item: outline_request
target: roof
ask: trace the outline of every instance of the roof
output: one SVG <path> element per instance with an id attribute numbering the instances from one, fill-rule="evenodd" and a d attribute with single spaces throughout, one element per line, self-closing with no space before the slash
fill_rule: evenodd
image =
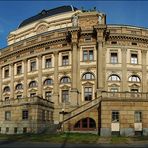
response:
<path id="1" fill-rule="evenodd" d="M 43 10 L 38 14 L 27 19 L 21 22 L 21 23 L 18 28 L 24 27 L 25 26 L 31 23 L 40 19 L 42 19 L 46 17 L 51 16 L 62 13 L 67 12 L 79 10 L 75 7 L 71 6 L 59 6 L 61 7 L 57 7 L 49 10 Z"/>

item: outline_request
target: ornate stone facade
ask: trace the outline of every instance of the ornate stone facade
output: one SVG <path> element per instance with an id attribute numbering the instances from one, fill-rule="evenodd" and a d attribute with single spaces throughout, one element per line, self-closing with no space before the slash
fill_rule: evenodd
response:
<path id="1" fill-rule="evenodd" d="M 106 15 L 96 11 L 84 12 L 73 10 L 46 17 L 28 24 L 10 33 L 8 37 L 8 47 L 1 50 L 0 57 L 0 109 L 1 113 L 0 120 L 0 133 L 8 133 L 37 132 L 41 131 L 50 125 L 53 120 L 55 125 L 61 123 L 63 130 L 80 131 L 89 131 L 99 133 L 103 136 L 107 136 L 113 134 L 129 135 L 140 134 L 148 135 L 148 121 L 147 117 L 148 113 L 146 107 L 148 107 L 148 100 L 147 96 L 148 88 L 148 82 L 147 77 L 148 73 L 148 55 L 147 51 L 148 45 L 148 30 L 144 28 L 122 25 L 110 25 L 106 24 Z M 25 122 L 22 118 L 29 113 L 29 116 Z M 24 109 L 30 111 L 27 113 L 23 112 L 24 107 L 30 109 Z M 38 97 L 38 101 L 32 101 Z M 125 114 L 130 115 L 125 117 Z"/>

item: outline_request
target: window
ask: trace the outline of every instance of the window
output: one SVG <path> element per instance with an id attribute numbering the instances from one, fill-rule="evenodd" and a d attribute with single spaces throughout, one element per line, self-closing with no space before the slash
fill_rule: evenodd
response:
<path id="1" fill-rule="evenodd" d="M 130 92 L 136 92 L 137 94 L 138 90 L 137 87 L 135 90 L 135 88 L 130 90 L 132 91 Z"/>
<path id="2" fill-rule="evenodd" d="M 69 91 L 67 90 L 62 90 L 62 102 L 68 102 L 69 100 Z"/>
<path id="3" fill-rule="evenodd" d="M 142 122 L 142 112 L 140 111 L 135 111 L 135 122 L 137 123 Z"/>
<path id="4" fill-rule="evenodd" d="M 70 83 L 70 78 L 66 76 L 65 76 L 61 78 L 61 83 Z"/>
<path id="5" fill-rule="evenodd" d="M 76 130 L 80 129 L 78 130 L 91 130 L 89 129 L 94 130 L 96 129 L 96 124 L 94 119 L 90 118 L 86 117 L 88 118 L 84 118 L 80 120 L 74 125 L 74 129 Z"/>
<path id="6" fill-rule="evenodd" d="M 30 93 L 30 97 L 35 97 L 36 95 L 36 93 Z"/>
<path id="7" fill-rule="evenodd" d="M 110 91 L 113 92 L 118 92 L 118 88 L 111 88 Z"/>
<path id="8" fill-rule="evenodd" d="M 52 63 L 51 58 L 47 58 L 46 60 L 45 58 L 45 68 L 51 68 L 52 67 Z"/>
<path id="9" fill-rule="evenodd" d="M 17 75 L 23 74 L 22 73 L 22 66 L 20 65 L 18 66 L 17 67 Z"/>
<path id="10" fill-rule="evenodd" d="M 134 64 L 138 64 L 138 55 L 133 53 L 131 55 L 131 63 Z"/>
<path id="11" fill-rule="evenodd" d="M 25 127 L 24 126 L 23 131 L 24 134 L 27 133 L 27 127 Z"/>
<path id="12" fill-rule="evenodd" d="M 111 59 L 110 59 L 112 64 L 114 64 L 118 63 L 118 57 L 117 53 L 111 53 Z"/>
<path id="13" fill-rule="evenodd" d="M 69 65 L 69 56 L 67 55 L 63 55 L 62 58 L 62 65 L 64 66 L 65 65 Z"/>
<path id="14" fill-rule="evenodd" d="M 5 97 L 5 101 L 9 101 L 9 97 Z"/>
<path id="15" fill-rule="evenodd" d="M 133 75 L 129 77 L 129 81 L 132 82 L 140 82 L 140 78 L 138 76 L 134 75 Z"/>
<path id="16" fill-rule="evenodd" d="M 23 85 L 20 83 L 16 85 L 16 90 L 20 90 L 23 89 Z"/>
<path id="17" fill-rule="evenodd" d="M 16 134 L 18 130 L 17 127 L 14 127 L 14 133 Z"/>
<path id="18" fill-rule="evenodd" d="M 118 122 L 119 122 L 119 111 L 112 111 L 112 121 L 113 123 Z"/>
<path id="19" fill-rule="evenodd" d="M 30 71 L 35 71 L 36 69 L 36 61 L 31 61 L 30 64 Z"/>
<path id="20" fill-rule="evenodd" d="M 85 87 L 84 90 L 84 99 L 85 101 L 89 101 L 92 100 L 92 87 Z"/>
<path id="21" fill-rule="evenodd" d="M 120 77 L 114 74 L 113 74 L 111 75 L 110 75 L 108 80 L 111 81 L 120 81 Z"/>
<path id="22" fill-rule="evenodd" d="M 6 133 L 10 132 L 9 131 L 9 127 L 6 127 Z"/>
<path id="23" fill-rule="evenodd" d="M 5 69 L 4 74 L 4 78 L 8 78 L 9 76 L 9 69 Z"/>
<path id="24" fill-rule="evenodd" d="M 10 92 L 10 87 L 9 86 L 5 86 L 3 91 L 6 92 Z"/>
<path id="25" fill-rule="evenodd" d="M 93 54 L 93 50 L 88 50 L 90 49 L 86 50 L 83 50 L 83 61 L 93 61 L 94 59 Z"/>
<path id="26" fill-rule="evenodd" d="M 44 82 L 44 85 L 52 85 L 53 81 L 53 80 L 49 78 L 50 79 L 46 79 Z"/>
<path id="27" fill-rule="evenodd" d="M 28 110 L 23 110 L 22 113 L 22 119 L 24 120 L 28 120 L 29 114 Z"/>
<path id="28" fill-rule="evenodd" d="M 17 95 L 17 99 L 21 99 L 22 97 L 22 95 Z"/>
<path id="29" fill-rule="evenodd" d="M 11 112 L 9 111 L 5 111 L 5 120 L 9 121 L 10 119 L 11 121 Z"/>
<path id="30" fill-rule="evenodd" d="M 84 80 L 89 80 L 94 79 L 94 75 L 92 73 L 88 72 L 84 74 L 82 78 Z"/>
<path id="31" fill-rule="evenodd" d="M 45 121 L 45 110 L 42 110 L 42 121 Z"/>
<path id="32" fill-rule="evenodd" d="M 46 93 L 45 91 L 45 99 L 50 100 L 51 100 L 52 91 L 51 93 L 51 91 L 47 91 Z"/>
<path id="33" fill-rule="evenodd" d="M 37 87 L 37 82 L 35 81 L 31 81 L 29 84 L 29 88 Z"/>

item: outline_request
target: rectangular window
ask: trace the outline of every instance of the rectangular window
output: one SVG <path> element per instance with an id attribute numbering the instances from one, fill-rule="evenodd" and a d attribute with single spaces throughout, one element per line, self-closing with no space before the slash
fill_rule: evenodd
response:
<path id="1" fill-rule="evenodd" d="M 46 60 L 45 58 L 45 68 L 51 68 L 52 67 L 52 63 L 51 58 L 47 58 Z"/>
<path id="2" fill-rule="evenodd" d="M 45 99 L 50 100 L 51 100 L 51 94 L 52 92 L 51 91 L 47 91 L 46 93 L 45 91 Z"/>
<path id="3" fill-rule="evenodd" d="M 36 69 L 36 61 L 31 61 L 30 64 L 30 71 L 35 71 Z"/>
<path id="4" fill-rule="evenodd" d="M 22 95 L 17 95 L 17 99 L 23 98 L 22 97 Z"/>
<path id="5" fill-rule="evenodd" d="M 45 110 L 42 110 L 42 121 L 45 121 Z"/>
<path id="6" fill-rule="evenodd" d="M 142 121 L 142 112 L 140 111 L 135 111 L 135 123 L 143 122 Z"/>
<path id="7" fill-rule="evenodd" d="M 62 90 L 62 102 L 68 102 L 69 100 L 69 91 L 67 90 Z"/>
<path id="8" fill-rule="evenodd" d="M 36 93 L 30 93 L 30 97 L 35 97 L 36 95 Z"/>
<path id="9" fill-rule="evenodd" d="M 119 111 L 112 111 L 112 122 L 114 123 L 119 122 Z"/>
<path id="10" fill-rule="evenodd" d="M 9 69 L 5 69 L 4 73 L 4 77 L 7 78 L 9 77 Z"/>
<path id="11" fill-rule="evenodd" d="M 134 64 L 138 64 L 138 55 L 134 53 L 132 53 L 131 56 L 131 63 Z"/>
<path id="12" fill-rule="evenodd" d="M 117 53 L 111 53 L 111 59 L 110 59 L 112 64 L 114 64 L 118 63 L 118 58 Z"/>
<path id="13" fill-rule="evenodd" d="M 5 97 L 5 101 L 9 101 L 9 97 Z"/>
<path id="14" fill-rule="evenodd" d="M 23 110 L 22 113 L 22 119 L 24 120 L 28 120 L 29 114 L 28 110 Z"/>
<path id="15" fill-rule="evenodd" d="M 5 120 L 10 121 L 11 119 L 11 112 L 10 111 L 6 111 L 5 114 Z"/>
<path id="16" fill-rule="evenodd" d="M 85 87 L 84 90 L 84 99 L 85 101 L 89 101 L 92 100 L 92 87 Z"/>
<path id="17" fill-rule="evenodd" d="M 62 64 L 63 66 L 68 65 L 69 65 L 69 56 L 67 55 L 63 55 L 62 58 Z"/>
<path id="18" fill-rule="evenodd" d="M 94 50 L 83 50 L 83 61 L 93 61 L 94 60 L 93 51 Z"/>
<path id="19" fill-rule="evenodd" d="M 20 65 L 18 66 L 17 67 L 17 75 L 23 74 L 22 73 L 22 66 Z"/>
<path id="20" fill-rule="evenodd" d="M 24 126 L 23 131 L 24 134 L 27 133 L 27 127 L 25 127 Z"/>
<path id="21" fill-rule="evenodd" d="M 10 132 L 9 131 L 9 127 L 6 127 L 6 133 Z"/>
<path id="22" fill-rule="evenodd" d="M 18 130 L 17 127 L 14 127 L 14 133 L 16 134 Z"/>

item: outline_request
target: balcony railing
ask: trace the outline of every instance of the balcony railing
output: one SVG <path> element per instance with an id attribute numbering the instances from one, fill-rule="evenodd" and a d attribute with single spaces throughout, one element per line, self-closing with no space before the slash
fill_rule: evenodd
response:
<path id="1" fill-rule="evenodd" d="M 45 105 L 43 106 L 53 107 L 53 102 L 47 100 L 37 96 L 33 97 L 23 98 L 16 99 L 12 99 L 3 101 L 0 101 L 0 107 L 8 106 L 21 105 L 36 104 Z"/>
<path id="2" fill-rule="evenodd" d="M 137 99 L 135 100 L 140 99 L 147 99 L 148 101 L 148 93 L 133 92 L 107 92 L 105 91 L 100 94 L 102 94 L 102 98 L 107 99 L 134 99 L 132 100 Z"/>

